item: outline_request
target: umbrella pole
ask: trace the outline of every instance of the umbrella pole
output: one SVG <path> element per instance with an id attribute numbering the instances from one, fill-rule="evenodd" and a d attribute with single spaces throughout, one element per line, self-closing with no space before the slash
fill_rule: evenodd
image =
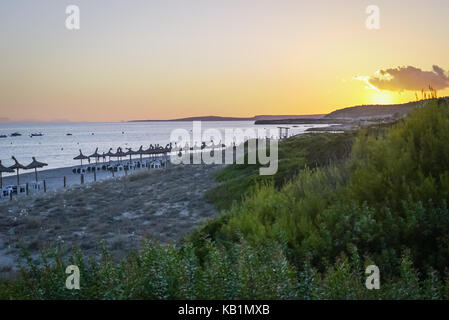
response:
<path id="1" fill-rule="evenodd" d="M 35 181 L 38 182 L 37 175 L 37 168 L 35 168 Z"/>
<path id="2" fill-rule="evenodd" d="M 17 185 L 18 187 L 20 183 L 19 172 L 19 168 L 17 168 Z"/>
<path id="3" fill-rule="evenodd" d="M 1 185 L 3 184 L 2 179 L 2 174 L 0 171 L 0 188 L 4 187 Z"/>

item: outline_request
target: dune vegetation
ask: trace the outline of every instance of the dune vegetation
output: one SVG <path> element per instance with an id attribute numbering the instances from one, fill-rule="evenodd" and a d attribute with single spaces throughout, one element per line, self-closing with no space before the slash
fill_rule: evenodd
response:
<path id="1" fill-rule="evenodd" d="M 87 259 L 77 250 L 69 261 L 64 260 L 56 249 L 44 253 L 43 263 L 36 262 L 25 251 L 21 277 L 0 283 L 0 298 L 52 299 L 449 299 L 449 280 L 448 275 L 449 245 L 449 103 L 444 99 L 435 99 L 393 125 L 377 126 L 343 134 L 317 133 L 290 138 L 280 144 L 279 171 L 274 177 L 257 176 L 257 166 L 235 165 L 221 170 L 216 177 L 222 184 L 208 192 L 208 199 L 222 210 L 220 216 L 209 221 L 189 235 L 179 245 L 162 245 L 151 241 L 119 263 L 115 262 L 105 249 L 100 260 Z M 70 291 L 65 288 L 65 268 L 69 263 L 78 265 L 81 271 L 81 290 Z M 380 290 L 366 290 L 365 285 L 365 267 L 373 263 L 380 268 Z"/>

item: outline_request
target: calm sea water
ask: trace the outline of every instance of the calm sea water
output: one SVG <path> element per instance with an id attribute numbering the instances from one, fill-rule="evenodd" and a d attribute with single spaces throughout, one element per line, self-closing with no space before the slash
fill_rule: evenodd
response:
<path id="1" fill-rule="evenodd" d="M 0 159 L 5 167 L 14 164 L 10 156 L 15 156 L 21 164 L 26 165 L 32 161 L 31 157 L 35 156 L 38 161 L 48 163 L 47 169 L 57 168 L 77 165 L 79 162 L 72 159 L 79 154 L 80 148 L 84 155 L 91 155 L 98 146 L 100 154 L 112 148 L 116 151 L 117 147 L 128 148 L 137 150 L 142 144 L 146 150 L 150 144 L 159 144 L 165 146 L 169 141 L 172 130 L 182 128 L 189 131 L 193 129 L 192 122 L 162 122 L 128 123 L 0 123 L 0 135 L 5 135 L 9 137 L 0 139 Z M 201 122 L 202 131 L 209 128 L 215 128 L 220 130 L 224 136 L 224 128 L 230 128 L 238 129 L 257 128 L 273 129 L 277 126 L 257 126 L 251 121 L 233 121 L 231 122 Z M 291 134 L 298 134 L 304 132 L 308 126 L 291 127 Z M 42 137 L 29 137 L 33 133 L 43 133 Z M 22 136 L 10 137 L 10 133 L 19 132 Z M 68 137 L 68 133 L 73 134 Z"/>

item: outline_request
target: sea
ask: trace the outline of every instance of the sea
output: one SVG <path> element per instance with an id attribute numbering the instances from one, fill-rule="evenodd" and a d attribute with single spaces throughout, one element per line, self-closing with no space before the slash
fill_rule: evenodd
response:
<path id="1" fill-rule="evenodd" d="M 96 123 L 88 122 L 66 123 L 0 123 L 0 136 L 6 134 L 7 138 L 0 138 L 0 159 L 5 167 L 13 164 L 12 156 L 16 157 L 19 162 L 24 165 L 31 163 L 33 155 L 39 161 L 49 164 L 45 169 L 50 169 L 74 166 L 79 164 L 79 161 L 73 159 L 81 149 L 84 155 L 89 156 L 98 148 L 100 155 L 112 148 L 114 153 L 120 146 L 125 152 L 127 147 L 137 151 L 141 145 L 146 150 L 150 144 L 164 146 L 170 142 L 171 133 L 177 129 L 183 129 L 192 134 L 193 122 L 189 121 L 163 121 L 159 122 L 106 122 Z M 210 129 L 217 129 L 224 136 L 225 129 L 265 129 L 269 137 L 278 138 L 278 130 L 276 125 L 255 125 L 253 121 L 201 121 L 201 132 Z M 314 127 L 323 127 L 327 125 L 286 125 L 290 127 L 289 136 L 304 133 L 307 128 Z M 11 136 L 12 133 L 20 133 L 21 136 Z M 30 136 L 40 132 L 42 136 Z M 217 145 L 220 141 L 214 141 Z"/>

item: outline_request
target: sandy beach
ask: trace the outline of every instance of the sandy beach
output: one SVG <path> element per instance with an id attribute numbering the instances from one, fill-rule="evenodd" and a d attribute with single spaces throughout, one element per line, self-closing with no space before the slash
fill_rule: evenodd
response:
<path id="1" fill-rule="evenodd" d="M 81 184 L 81 175 L 77 173 L 73 173 L 73 169 L 80 169 L 80 164 L 75 166 L 54 169 L 42 170 L 38 170 L 38 181 L 42 183 L 45 179 L 47 191 L 55 191 L 64 188 L 64 177 L 66 177 L 66 186 L 69 187 L 79 185 Z M 114 176 L 111 171 L 103 170 L 98 170 L 96 173 L 96 178 L 97 182 L 117 177 L 125 176 L 125 172 L 123 171 L 114 172 Z M 28 170 L 26 171 L 20 170 L 20 184 L 32 183 L 35 182 L 35 175 L 34 170 Z M 3 187 L 11 185 L 17 185 L 17 176 L 15 174 L 3 177 Z M 91 172 L 86 171 L 84 175 L 84 183 L 87 184 L 91 183 L 95 180 L 93 171 Z M 136 173 L 142 170 L 147 170 L 147 168 L 142 168 L 140 169 L 132 170 L 127 173 L 131 174 Z M 30 194 L 42 194 L 43 190 L 37 191 L 30 189 Z M 110 161 L 111 165 L 117 165 L 118 161 Z M 110 162 L 99 163 L 98 166 L 106 165 Z M 15 195 L 13 196 L 21 198 L 26 195 Z M 83 168 L 86 169 L 89 165 L 84 165 Z M 0 198 L 0 202 L 5 200 L 9 200 Z M 90 166 L 94 166 L 93 162 Z M 125 164 L 128 161 L 124 161 Z"/>
<path id="2" fill-rule="evenodd" d="M 107 247 L 115 257 L 119 258 L 138 248 L 144 239 L 155 239 L 163 243 L 179 241 L 184 235 L 209 218 L 215 217 L 218 213 L 216 209 L 204 200 L 204 192 L 216 185 L 214 174 L 221 166 L 201 165 L 170 166 L 166 169 L 139 169 L 125 177 L 123 172 L 114 178 L 110 172 L 100 170 L 97 176 L 98 182 L 93 183 L 93 173 L 86 174 L 86 184 L 79 185 L 80 175 L 72 173 L 72 168 L 46 170 L 39 173 L 39 178 L 48 180 L 48 192 L 25 196 L 17 196 L 11 201 L 0 201 L 0 274 L 6 275 L 14 272 L 19 254 L 19 242 L 28 248 L 33 255 L 37 255 L 39 251 L 50 246 L 61 245 L 68 253 L 74 244 L 90 256 L 99 253 L 99 241 L 104 241 Z M 34 178 L 34 174 L 28 173 L 21 176 L 21 181 L 25 182 Z M 4 178 L 4 184 L 15 183 L 15 176 Z M 63 189 L 63 175 L 67 176 L 68 188 Z"/>

